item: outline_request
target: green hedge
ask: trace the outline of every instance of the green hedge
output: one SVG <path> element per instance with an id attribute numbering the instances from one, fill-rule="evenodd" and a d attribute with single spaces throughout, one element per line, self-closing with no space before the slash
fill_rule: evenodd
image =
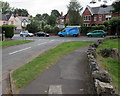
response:
<path id="1" fill-rule="evenodd" d="M 103 25 L 100 25 L 96 26 L 82 26 L 80 29 L 80 31 L 81 35 L 85 35 L 89 32 L 95 30 L 104 30 L 105 28 L 105 26 Z"/>
<path id="2" fill-rule="evenodd" d="M 3 25 L 2 28 L 2 34 L 4 32 L 6 33 L 4 33 L 6 38 L 12 38 L 14 35 L 14 30 L 15 26 L 13 25 Z"/>

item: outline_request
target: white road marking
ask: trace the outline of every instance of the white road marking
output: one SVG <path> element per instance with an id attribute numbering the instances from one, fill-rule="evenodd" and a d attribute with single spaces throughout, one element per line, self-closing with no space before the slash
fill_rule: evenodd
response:
<path id="1" fill-rule="evenodd" d="M 9 55 L 12 55 L 19 52 L 27 50 L 33 47 L 34 46 L 30 47 L 29 47 L 19 50 L 9 53 Z M 38 46 L 41 45 L 51 42 L 56 41 L 54 40 L 50 40 L 49 42 L 45 42 L 43 43 L 37 44 Z"/>
<path id="2" fill-rule="evenodd" d="M 40 45 L 47 43 L 48 42 L 44 42 L 44 43 L 37 44 Z"/>
<path id="3" fill-rule="evenodd" d="M 15 51 L 11 53 L 8 54 L 10 55 L 23 51 L 31 48 L 32 47 L 28 47 L 20 50 Z"/>
<path id="4" fill-rule="evenodd" d="M 49 87 L 48 94 L 62 94 L 62 85 L 50 85 Z"/>

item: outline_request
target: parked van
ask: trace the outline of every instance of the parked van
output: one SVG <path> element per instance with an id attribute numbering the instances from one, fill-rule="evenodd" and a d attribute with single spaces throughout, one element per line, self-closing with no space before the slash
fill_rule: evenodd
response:
<path id="1" fill-rule="evenodd" d="M 62 30 L 62 31 L 58 33 L 58 36 L 62 37 L 67 36 L 72 36 L 76 37 L 80 35 L 80 32 L 78 28 L 76 27 L 72 27 L 74 28 L 66 28 Z"/>

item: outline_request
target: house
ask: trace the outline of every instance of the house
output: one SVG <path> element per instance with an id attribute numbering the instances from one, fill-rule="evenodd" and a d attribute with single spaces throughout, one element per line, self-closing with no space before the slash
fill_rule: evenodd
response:
<path id="1" fill-rule="evenodd" d="M 113 17 L 120 17 L 120 14 L 116 13 L 113 13 L 110 11 L 115 9 L 111 6 L 108 6 L 104 8 L 102 7 L 91 7 L 87 5 L 87 6 L 84 11 L 82 15 L 84 24 L 84 26 L 100 25 L 102 24 L 107 20 L 109 20 Z"/>
<path id="2" fill-rule="evenodd" d="M 62 16 L 58 17 L 57 21 L 58 19 L 58 27 L 60 28 L 64 28 L 65 26 L 65 25 L 69 19 L 68 12 L 67 14 L 63 16 L 63 13 L 61 11 L 61 15 Z"/>
<path id="3" fill-rule="evenodd" d="M 0 22 L 0 26 L 5 25 L 15 25 L 16 29 L 15 27 L 15 32 L 19 32 L 23 30 L 23 28 L 25 28 L 29 23 L 30 25 L 30 22 L 29 17 L 17 16 L 16 17 L 12 14 L 10 13 L 6 13 L 8 14 L 1 14 L 0 17 L 1 15 Z"/>
<path id="4" fill-rule="evenodd" d="M 20 32 L 21 30 L 22 32 L 23 28 L 25 28 L 29 23 L 30 25 L 30 22 L 29 17 L 17 16 L 15 17 L 16 23 L 16 31 Z"/>

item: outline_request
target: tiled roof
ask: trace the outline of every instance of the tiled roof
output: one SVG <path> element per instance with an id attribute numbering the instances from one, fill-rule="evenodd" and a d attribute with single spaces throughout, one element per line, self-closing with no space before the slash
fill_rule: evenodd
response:
<path id="1" fill-rule="evenodd" d="M 89 5 L 89 8 L 92 12 L 94 14 L 107 14 L 112 13 L 110 11 L 114 9 L 112 6 L 108 6 L 104 8 L 102 7 L 90 7 Z"/>

